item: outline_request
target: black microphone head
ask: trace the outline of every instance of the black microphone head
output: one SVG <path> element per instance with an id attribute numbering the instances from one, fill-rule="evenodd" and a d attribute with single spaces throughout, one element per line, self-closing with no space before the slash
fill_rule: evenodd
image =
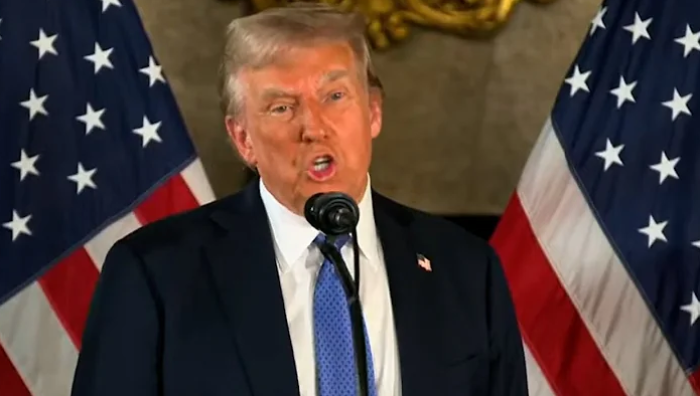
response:
<path id="1" fill-rule="evenodd" d="M 353 199 L 346 194 L 339 192 L 316 193 L 306 201 L 304 212 L 305 218 L 315 228 L 329 236 L 335 236 L 352 232 L 357 225 L 359 218 L 359 208 Z"/>

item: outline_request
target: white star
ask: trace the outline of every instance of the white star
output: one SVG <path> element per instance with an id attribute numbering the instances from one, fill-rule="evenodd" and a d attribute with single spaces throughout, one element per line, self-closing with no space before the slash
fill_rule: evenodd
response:
<path id="1" fill-rule="evenodd" d="M 599 157 L 605 159 L 604 171 L 607 171 L 614 162 L 622 166 L 624 165 L 620 158 L 620 153 L 624 147 L 624 143 L 616 147 L 612 145 L 610 140 L 608 138 L 606 141 L 606 149 L 595 153 Z"/>
<path id="2" fill-rule="evenodd" d="M 635 12 L 635 22 L 630 25 L 624 26 L 623 29 L 632 32 L 632 44 L 634 44 L 642 37 L 649 39 L 651 39 L 647 29 L 648 29 L 650 23 L 652 22 L 653 18 L 649 18 L 645 20 L 641 20 L 639 14 Z"/>
<path id="3" fill-rule="evenodd" d="M 693 32 L 690 27 L 690 25 L 686 25 L 686 29 L 685 36 L 677 38 L 674 41 L 684 46 L 684 57 L 687 57 L 693 49 L 700 51 L 700 30 L 697 32 Z"/>
<path id="4" fill-rule="evenodd" d="M 102 109 L 95 111 L 92 107 L 90 103 L 87 103 L 86 109 L 86 113 L 82 115 L 77 117 L 77 119 L 85 124 L 86 131 L 85 132 L 87 136 L 93 128 L 99 128 L 104 130 L 105 128 L 104 124 L 102 123 L 101 118 L 105 110 L 106 109 Z"/>
<path id="5" fill-rule="evenodd" d="M 102 0 L 102 10 L 103 14 L 109 7 L 113 5 L 118 7 L 122 7 L 121 6 L 120 0 Z"/>
<path id="6" fill-rule="evenodd" d="M 31 121 L 38 114 L 42 114 L 48 116 L 48 113 L 44 106 L 44 102 L 48 99 L 48 95 L 37 97 L 34 89 L 30 89 L 29 99 L 20 103 L 20 105 L 28 109 L 29 109 L 29 120 Z"/>
<path id="7" fill-rule="evenodd" d="M 618 87 L 610 91 L 610 93 L 617 97 L 617 109 L 621 108 L 625 101 L 635 102 L 635 98 L 633 96 L 632 91 L 636 86 L 638 82 L 634 81 L 628 84 L 625 80 L 623 76 L 620 76 L 620 81 Z"/>
<path id="8" fill-rule="evenodd" d="M 676 88 L 674 88 L 673 99 L 662 103 L 662 105 L 671 109 L 672 109 L 672 122 L 676 119 L 680 113 L 684 113 L 690 115 L 692 115 L 687 105 L 689 100 L 692 98 L 692 93 L 681 97 Z"/>
<path id="9" fill-rule="evenodd" d="M 43 29 L 40 29 L 39 34 L 39 39 L 38 39 L 29 43 L 39 49 L 39 60 L 47 53 L 58 55 L 57 51 L 54 47 L 54 42 L 58 37 L 57 33 L 51 36 L 46 35 Z"/>
<path id="10" fill-rule="evenodd" d="M 678 179 L 679 178 L 676 172 L 675 167 L 681 157 L 679 157 L 669 160 L 664 152 L 662 151 L 660 163 L 650 166 L 651 169 L 659 172 L 659 178 L 660 176 L 659 184 L 662 184 L 668 176 Z"/>
<path id="11" fill-rule="evenodd" d="M 669 221 L 664 221 L 660 223 L 656 223 L 655 219 L 650 214 L 649 219 L 649 226 L 639 229 L 639 232 L 648 235 L 648 247 L 651 247 L 656 240 L 660 240 L 666 242 L 668 241 L 663 233 L 663 231 Z"/>
<path id="12" fill-rule="evenodd" d="M 603 18 L 605 14 L 607 11 L 607 7 L 604 7 L 598 11 L 596 15 L 591 22 L 590 35 L 592 36 L 598 28 L 604 29 L 606 28 L 604 24 Z"/>
<path id="13" fill-rule="evenodd" d="M 150 141 L 163 142 L 158 134 L 158 130 L 161 125 L 161 121 L 151 124 L 147 117 L 145 115 L 143 118 L 143 123 L 142 127 L 134 130 L 135 134 L 142 136 L 143 141 L 142 143 L 142 147 L 146 147 Z"/>
<path id="14" fill-rule="evenodd" d="M 22 148 L 20 155 L 20 160 L 12 163 L 11 166 L 19 170 L 20 170 L 20 181 L 24 180 L 25 177 L 29 174 L 40 175 L 35 165 L 36 161 L 39 159 L 40 155 L 29 157 Z"/>
<path id="15" fill-rule="evenodd" d="M 700 316 L 700 302 L 693 291 L 691 297 L 691 301 L 689 304 L 681 306 L 680 309 L 690 314 L 690 327 L 694 324 Z"/>
<path id="16" fill-rule="evenodd" d="M 162 67 L 158 65 L 153 57 L 149 55 L 149 66 L 144 68 L 140 69 L 140 72 L 149 76 L 149 87 L 152 87 L 156 81 L 160 81 L 165 82 L 165 80 L 162 74 Z"/>
<path id="17" fill-rule="evenodd" d="M 692 245 L 698 248 L 700 248 L 700 240 L 693 242 Z"/>
<path id="18" fill-rule="evenodd" d="M 13 210 L 12 216 L 12 220 L 3 224 L 3 228 L 4 227 L 12 231 L 12 241 L 15 241 L 21 234 L 25 234 L 31 236 L 32 234 L 27 224 L 29 220 L 31 220 L 32 215 L 31 214 L 24 217 L 20 217 L 17 211 Z"/>
<path id="19" fill-rule="evenodd" d="M 91 55 L 86 56 L 83 58 L 94 63 L 94 73 L 96 74 L 104 67 L 114 69 L 114 67 L 111 62 L 109 58 L 114 48 L 110 48 L 104 51 L 99 44 L 100 43 L 95 43 L 95 52 Z"/>
<path id="20" fill-rule="evenodd" d="M 565 82 L 571 86 L 570 96 L 573 97 L 579 89 L 588 92 L 590 92 L 588 87 L 586 83 L 587 78 L 591 75 L 591 71 L 589 71 L 582 73 L 581 72 L 578 65 L 576 65 L 574 70 L 573 75 L 566 79 Z"/>
<path id="21" fill-rule="evenodd" d="M 85 187 L 90 187 L 96 189 L 97 187 L 93 181 L 92 178 L 97 170 L 96 168 L 92 169 L 86 171 L 83 166 L 79 161 L 77 168 L 77 173 L 73 175 L 68 176 L 68 179 L 76 183 L 77 187 L 77 194 L 81 193 Z"/>

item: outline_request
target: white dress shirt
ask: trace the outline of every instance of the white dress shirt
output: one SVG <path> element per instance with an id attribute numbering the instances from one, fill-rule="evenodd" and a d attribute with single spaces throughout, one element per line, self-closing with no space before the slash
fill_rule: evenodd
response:
<path id="1" fill-rule="evenodd" d="M 315 357 L 313 337 L 313 296 L 316 277 L 324 256 L 312 242 L 319 232 L 308 223 L 303 216 L 296 215 L 278 202 L 260 181 L 260 191 L 269 220 L 275 246 L 279 276 L 293 350 L 301 396 L 317 396 Z M 400 396 L 400 372 L 391 301 L 382 251 L 375 226 L 371 192 L 369 182 L 364 196 L 359 203 L 360 216 L 357 228 L 360 253 L 360 296 L 374 364 L 378 396 Z M 353 244 L 349 243 L 340 250 L 350 273 L 354 276 Z"/>

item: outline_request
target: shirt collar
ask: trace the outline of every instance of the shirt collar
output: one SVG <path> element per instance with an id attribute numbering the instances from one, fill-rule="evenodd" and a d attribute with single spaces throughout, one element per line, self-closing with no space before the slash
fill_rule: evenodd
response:
<path id="1" fill-rule="evenodd" d="M 297 261 L 313 242 L 319 231 L 309 224 L 304 217 L 294 213 L 281 204 L 269 191 L 261 178 L 259 185 L 262 200 L 266 210 L 274 241 L 277 249 L 283 260 L 277 260 L 282 272 L 287 271 Z M 363 196 L 358 204 L 360 214 L 357 229 L 359 238 L 358 243 L 362 255 L 366 257 L 372 267 L 377 265 L 379 256 L 379 248 L 378 237 L 375 224 L 370 181 L 368 175 L 368 183 Z"/>

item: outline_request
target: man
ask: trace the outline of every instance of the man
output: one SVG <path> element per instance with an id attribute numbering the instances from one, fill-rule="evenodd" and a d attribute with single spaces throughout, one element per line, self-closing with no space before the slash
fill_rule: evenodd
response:
<path id="1" fill-rule="evenodd" d="M 382 121 L 382 93 L 371 64 L 364 36 L 365 23 L 356 15 L 341 13 L 326 6 L 306 4 L 271 10 L 234 21 L 229 28 L 222 67 L 222 99 L 227 131 L 242 159 L 260 176 L 241 192 L 185 214 L 149 225 L 118 242 L 111 250 L 104 265 L 85 332 L 72 396 L 288 396 L 340 396 L 357 394 L 350 325 L 337 275 L 316 246 L 322 235 L 304 219 L 304 204 L 316 192 L 341 191 L 359 204 L 360 293 L 368 342 L 369 394 L 373 396 L 527 395 L 525 365 L 517 322 L 499 261 L 490 246 L 447 222 L 394 202 L 372 190 L 368 174 L 373 140 L 379 135 Z M 345 243 L 340 251 L 353 274 L 352 243 Z"/>

